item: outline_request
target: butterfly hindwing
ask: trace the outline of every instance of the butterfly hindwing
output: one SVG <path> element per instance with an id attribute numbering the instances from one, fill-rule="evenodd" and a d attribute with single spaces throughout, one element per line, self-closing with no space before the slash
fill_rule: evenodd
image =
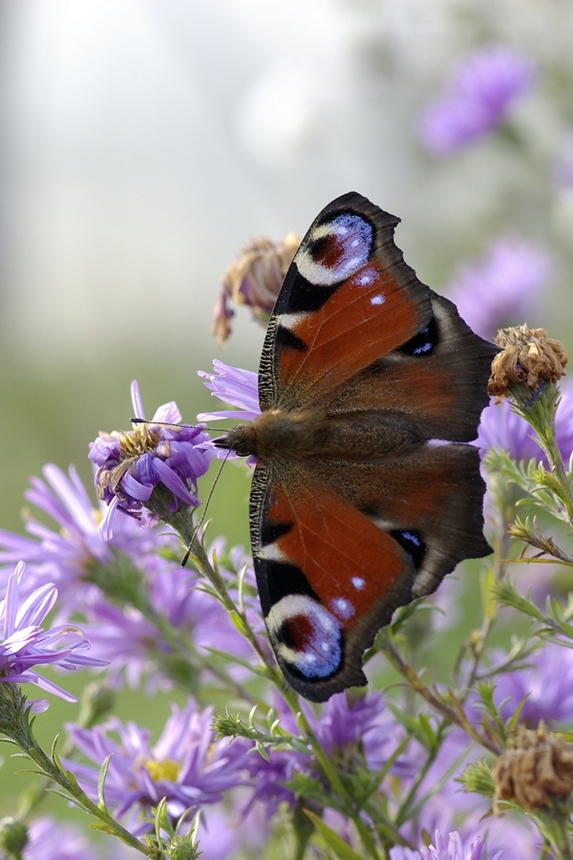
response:
<path id="1" fill-rule="evenodd" d="M 376 632 L 391 620 L 393 610 L 435 590 L 443 578 L 464 558 L 483 556 L 490 550 L 483 536 L 482 504 L 484 485 L 478 471 L 479 452 L 470 445 L 422 447 L 416 454 L 382 463 L 285 463 L 257 467 L 254 483 L 251 524 L 255 570 L 270 639 L 282 669 L 292 685 L 310 700 L 321 701 L 351 685 L 366 683 L 361 669 L 364 650 L 372 645 Z"/>
<path id="2" fill-rule="evenodd" d="M 395 606 L 410 602 L 415 570 L 411 564 L 408 576 L 405 567 L 407 561 L 400 547 L 388 534 L 371 523 L 355 508 L 325 485 L 310 483 L 304 470 L 297 474 L 270 475 L 266 467 L 257 467 L 251 512 L 251 523 L 255 571 L 269 636 L 279 664 L 292 686 L 312 701 L 321 701 L 347 687 L 367 683 L 362 668 L 362 653 L 373 638 L 370 632 L 389 622 Z M 367 625 L 366 636 L 354 630 L 356 623 Z M 373 623 L 367 623 L 374 611 L 377 618 Z"/>

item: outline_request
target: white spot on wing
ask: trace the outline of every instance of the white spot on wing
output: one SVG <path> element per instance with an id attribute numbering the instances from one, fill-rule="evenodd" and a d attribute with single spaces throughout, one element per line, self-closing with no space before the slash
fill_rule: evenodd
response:
<path id="1" fill-rule="evenodd" d="M 377 294 L 370 299 L 371 304 L 374 305 L 382 305 L 385 301 L 385 296 L 382 294 Z"/>
<path id="2" fill-rule="evenodd" d="M 355 614 L 355 609 L 351 602 L 347 599 L 342 597 L 338 597 L 331 601 L 331 606 L 334 612 L 335 612 L 344 620 L 346 620 Z"/>
<path id="3" fill-rule="evenodd" d="M 260 548 L 257 553 L 257 557 L 266 560 L 270 560 L 285 561 L 285 555 L 280 549 L 277 543 L 273 542 Z"/>
<path id="4" fill-rule="evenodd" d="M 287 329 L 291 329 L 295 328 L 298 323 L 304 318 L 305 314 L 301 313 L 293 313 L 289 314 L 285 313 L 284 314 L 280 314 L 278 318 L 280 325 Z"/>
<path id="5" fill-rule="evenodd" d="M 351 581 L 353 586 L 359 591 L 363 589 L 365 585 L 365 580 L 359 577 L 352 577 Z"/>

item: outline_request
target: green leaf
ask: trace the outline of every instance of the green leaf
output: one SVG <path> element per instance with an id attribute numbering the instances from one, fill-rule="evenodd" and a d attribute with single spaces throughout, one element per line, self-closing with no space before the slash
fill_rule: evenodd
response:
<path id="1" fill-rule="evenodd" d="M 104 761 L 101 766 L 98 778 L 98 807 L 108 814 L 109 814 L 105 800 L 105 796 L 104 791 L 105 787 L 105 783 L 112 755 L 111 753 Z"/>
<path id="2" fill-rule="evenodd" d="M 237 630 L 243 637 L 247 637 L 248 631 L 244 620 L 236 610 L 229 611 L 229 614 L 232 622 Z"/>
<path id="3" fill-rule="evenodd" d="M 303 809 L 305 813 L 311 820 L 329 848 L 334 852 L 335 856 L 341 860 L 364 860 L 364 858 L 352 849 L 352 847 L 338 834 L 333 830 L 317 815 L 308 809 Z"/>
<path id="4" fill-rule="evenodd" d="M 270 758 L 268 753 L 264 746 L 260 741 L 255 741 L 255 747 L 260 756 L 267 762 L 270 762 Z"/>

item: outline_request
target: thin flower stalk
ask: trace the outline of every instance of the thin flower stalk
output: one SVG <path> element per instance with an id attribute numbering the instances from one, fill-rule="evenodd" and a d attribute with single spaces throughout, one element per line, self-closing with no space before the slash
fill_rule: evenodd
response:
<path id="1" fill-rule="evenodd" d="M 461 707 L 453 708 L 440 696 L 427 687 L 413 668 L 405 661 L 392 643 L 388 634 L 383 629 L 378 639 L 380 649 L 396 669 L 404 676 L 415 691 L 420 695 L 451 723 L 460 727 L 473 739 L 482 746 L 496 755 L 500 755 L 500 749 L 490 740 L 478 732 L 464 713 Z"/>
<path id="2" fill-rule="evenodd" d="M 153 850 L 147 848 L 132 834 L 111 817 L 103 804 L 96 804 L 88 797 L 71 774 L 63 769 L 54 746 L 51 759 L 38 744 L 33 733 L 26 708 L 26 699 L 14 684 L 5 685 L 1 694 L 2 703 L 1 707 L 4 712 L 10 711 L 9 719 L 3 719 L 0 727 L 0 731 L 20 749 L 24 755 L 33 761 L 39 769 L 36 773 L 49 779 L 63 790 L 64 797 L 97 819 L 100 823 L 99 829 L 118 838 L 126 844 L 143 854 L 150 857 L 154 856 Z"/>

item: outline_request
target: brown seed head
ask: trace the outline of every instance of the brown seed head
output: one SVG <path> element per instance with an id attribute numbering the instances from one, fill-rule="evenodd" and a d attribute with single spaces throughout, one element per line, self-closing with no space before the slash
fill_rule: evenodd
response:
<path id="1" fill-rule="evenodd" d="M 511 742 L 511 747 L 497 761 L 492 770 L 492 775 L 495 784 L 494 811 L 499 814 L 498 801 L 503 800 L 512 800 L 527 809 L 551 807 L 556 796 L 562 798 L 570 793 L 573 788 L 573 745 L 565 742 L 547 732 L 542 721 L 537 731 L 528 730 L 522 725 L 518 726 L 517 734 Z"/>
<path id="2" fill-rule="evenodd" d="M 222 346 L 228 338 L 231 330 L 230 321 L 234 313 L 229 306 L 229 302 L 248 305 L 256 318 L 263 318 L 271 312 L 287 271 L 300 244 L 300 239 L 293 233 L 289 233 L 283 242 L 273 242 L 266 238 L 254 240 L 242 249 L 241 255 L 227 270 L 222 280 L 221 292 L 214 309 L 212 332 Z"/>
<path id="3" fill-rule="evenodd" d="M 503 349 L 492 361 L 492 372 L 488 386 L 489 395 L 501 398 L 508 395 L 510 383 L 525 383 L 534 390 L 538 387 L 540 378 L 556 382 L 564 375 L 568 359 L 564 345 L 559 341 L 548 337 L 546 332 L 543 328 L 529 329 L 525 324 L 518 327 L 500 330 L 495 340 Z"/>

